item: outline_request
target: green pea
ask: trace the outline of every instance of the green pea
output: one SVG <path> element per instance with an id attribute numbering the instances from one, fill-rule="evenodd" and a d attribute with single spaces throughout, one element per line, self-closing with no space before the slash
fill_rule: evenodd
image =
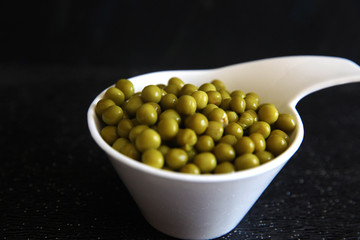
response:
<path id="1" fill-rule="evenodd" d="M 165 159 L 167 166 L 171 169 L 176 170 L 180 169 L 187 164 L 188 160 L 188 157 L 187 152 L 180 148 L 172 148 L 166 153 L 165 158 Z"/>
<path id="2" fill-rule="evenodd" d="M 208 117 L 210 113 L 213 109 L 217 108 L 219 107 L 214 104 L 208 104 L 203 110 L 202 108 L 202 113 L 206 116 Z"/>
<path id="3" fill-rule="evenodd" d="M 194 130 L 190 129 L 191 128 L 188 128 L 184 129 L 179 129 L 178 133 L 176 136 L 176 140 L 178 145 L 183 146 L 187 145 L 188 146 L 193 146 L 196 144 L 197 140 L 197 136 Z"/>
<path id="4" fill-rule="evenodd" d="M 214 155 L 215 155 L 218 162 L 226 162 L 234 160 L 235 156 L 236 155 L 235 150 L 232 145 L 225 143 L 218 143 L 215 147 L 213 151 Z"/>
<path id="5" fill-rule="evenodd" d="M 111 125 L 103 127 L 101 131 L 100 132 L 101 137 L 106 141 L 104 142 L 106 142 L 111 145 L 115 142 L 118 137 L 117 132 L 117 128 L 114 126 Z"/>
<path id="6" fill-rule="evenodd" d="M 120 137 L 128 138 L 126 137 L 128 137 L 131 130 L 134 126 L 133 122 L 130 119 L 126 118 L 122 118 L 124 119 L 120 120 L 117 126 L 117 132 Z"/>
<path id="7" fill-rule="evenodd" d="M 102 114 L 102 119 L 106 124 L 111 125 L 116 125 L 123 117 L 123 112 L 122 108 L 116 105 L 113 105 L 104 110 Z"/>
<path id="8" fill-rule="evenodd" d="M 180 172 L 183 173 L 198 175 L 200 174 L 200 170 L 199 167 L 192 163 L 189 163 L 187 164 L 180 169 Z"/>
<path id="9" fill-rule="evenodd" d="M 274 160 L 274 156 L 271 152 L 264 150 L 266 151 L 260 151 L 255 153 L 255 154 L 258 158 L 260 162 L 260 164 L 263 164 L 268 162 L 272 160 L 273 158 Z"/>
<path id="10" fill-rule="evenodd" d="M 161 138 L 158 132 L 150 128 L 144 130 L 136 137 L 135 144 L 137 149 L 141 152 L 143 152 L 148 149 L 153 148 L 158 148 L 161 144 Z"/>
<path id="11" fill-rule="evenodd" d="M 135 96 L 130 97 L 126 103 L 126 110 L 129 116 L 135 116 L 136 112 L 143 104 L 144 103 L 141 97 L 137 95 L 133 95 Z"/>
<path id="12" fill-rule="evenodd" d="M 249 169 L 256 167 L 260 165 L 260 162 L 257 156 L 251 153 L 245 153 L 235 159 L 235 167 L 237 171 Z"/>
<path id="13" fill-rule="evenodd" d="M 232 122 L 237 122 L 239 118 L 238 114 L 236 112 L 229 110 L 227 110 L 226 113 L 228 116 L 229 123 Z"/>
<path id="14" fill-rule="evenodd" d="M 223 162 L 219 164 L 218 164 L 215 169 L 214 172 L 216 174 L 223 174 L 234 173 L 235 171 L 235 166 L 230 162 Z"/>
<path id="15" fill-rule="evenodd" d="M 226 88 L 225 83 L 218 79 L 215 79 L 211 81 L 211 84 L 214 85 L 217 91 L 224 89 L 225 90 Z"/>
<path id="16" fill-rule="evenodd" d="M 116 139 L 114 143 L 113 142 L 112 147 L 116 150 L 120 152 L 121 150 L 125 145 L 125 144 L 129 143 L 129 140 L 126 138 L 121 137 L 117 139 Z"/>
<path id="17" fill-rule="evenodd" d="M 102 99 L 98 101 L 95 108 L 95 113 L 96 111 L 97 116 L 101 116 L 104 110 L 105 110 L 111 106 L 115 105 L 115 102 L 113 100 L 109 99 Z"/>
<path id="18" fill-rule="evenodd" d="M 232 96 L 232 98 L 229 104 L 231 110 L 239 114 L 244 112 L 246 107 L 246 103 L 243 97 L 242 97 L 238 95 L 234 95 L 236 96 Z"/>
<path id="19" fill-rule="evenodd" d="M 206 92 L 208 96 L 208 104 L 214 104 L 218 106 L 222 103 L 222 98 L 221 94 L 217 91 L 208 91 Z"/>
<path id="20" fill-rule="evenodd" d="M 237 140 L 237 139 L 234 135 L 228 134 L 226 135 L 224 135 L 219 141 L 219 143 L 226 143 L 232 145 L 230 146 L 234 146 L 236 144 Z"/>
<path id="21" fill-rule="evenodd" d="M 211 152 L 213 150 L 215 143 L 214 145 L 214 141 L 212 137 L 207 135 L 202 135 L 200 136 L 199 136 L 198 140 L 195 146 L 196 150 L 199 152 Z"/>
<path id="22" fill-rule="evenodd" d="M 216 89 L 215 85 L 214 85 L 211 83 L 203 83 L 199 88 L 199 90 L 206 92 L 211 91 L 216 91 Z"/>
<path id="23" fill-rule="evenodd" d="M 161 89 L 158 86 L 154 85 L 149 85 L 145 87 L 144 87 L 141 93 L 141 97 L 144 102 L 152 102 L 159 103 L 162 97 Z"/>
<path id="24" fill-rule="evenodd" d="M 199 90 L 198 90 L 194 92 L 190 95 L 196 100 L 197 106 L 197 110 L 201 110 L 205 108 L 207 106 L 208 102 L 208 96 L 206 92 Z"/>
<path id="25" fill-rule="evenodd" d="M 170 93 L 176 95 L 174 96 L 178 96 L 180 91 L 180 89 L 177 85 L 171 84 L 167 85 L 164 89 L 164 92 L 165 90 L 168 94 Z"/>
<path id="26" fill-rule="evenodd" d="M 257 109 L 259 106 L 259 98 L 253 95 L 247 94 L 244 99 L 246 103 L 246 110 L 257 110 Z"/>
<path id="27" fill-rule="evenodd" d="M 219 140 L 223 136 L 224 128 L 222 123 L 215 121 L 209 121 L 208 123 L 208 127 L 205 132 L 205 134 L 211 137 L 212 137 L 215 142 Z"/>
<path id="28" fill-rule="evenodd" d="M 178 124 L 179 125 L 180 125 L 182 121 L 181 117 L 178 112 L 177 112 L 173 109 L 169 109 L 164 111 L 160 114 L 159 119 L 160 122 L 163 119 L 171 118 L 176 120 Z"/>
<path id="29" fill-rule="evenodd" d="M 163 110 L 170 109 L 175 109 L 178 102 L 178 99 L 175 94 L 169 93 L 162 97 L 160 104 Z"/>
<path id="30" fill-rule="evenodd" d="M 140 160 L 140 153 L 137 149 L 135 145 L 136 144 L 134 144 L 130 142 L 126 144 L 125 144 L 120 151 L 123 154 L 131 158 L 136 160 Z"/>
<path id="31" fill-rule="evenodd" d="M 142 162 L 145 164 L 155 168 L 161 169 L 164 165 L 164 158 L 162 154 L 159 150 L 155 149 L 149 149 L 145 151 L 144 151 L 141 157 Z"/>
<path id="32" fill-rule="evenodd" d="M 178 103 L 176 106 L 176 111 L 180 114 L 186 115 L 190 115 L 196 112 L 197 107 L 195 98 L 189 95 L 183 95 L 178 99 Z"/>
<path id="33" fill-rule="evenodd" d="M 135 126 L 131 129 L 129 133 L 129 137 L 128 137 L 131 142 L 134 143 L 135 143 L 135 141 L 138 135 L 144 131 L 144 130 L 150 128 L 146 125 L 137 125 Z"/>
<path id="34" fill-rule="evenodd" d="M 266 143 L 265 139 L 261 133 L 251 133 L 249 137 L 251 138 L 255 145 L 255 152 L 260 151 L 264 151 L 266 147 Z"/>
<path id="35" fill-rule="evenodd" d="M 231 97 L 238 96 L 242 98 L 245 98 L 246 95 L 245 92 L 244 92 L 240 90 L 235 90 L 231 92 L 230 95 Z"/>
<path id="36" fill-rule="evenodd" d="M 275 127 L 283 131 L 288 133 L 294 130 L 296 126 L 296 124 L 295 117 L 290 114 L 279 114 L 278 118 L 275 124 Z"/>
<path id="37" fill-rule="evenodd" d="M 208 118 L 209 121 L 215 121 L 220 122 L 225 128 L 229 123 L 228 116 L 225 111 L 221 108 L 215 108 L 209 113 Z"/>
<path id="38" fill-rule="evenodd" d="M 176 120 L 172 118 L 166 118 L 161 120 L 160 120 L 158 124 L 157 130 L 161 137 L 161 139 L 166 141 L 169 140 L 173 139 L 178 133 L 179 132 L 179 128 L 178 124 Z"/>
<path id="39" fill-rule="evenodd" d="M 243 130 L 241 126 L 237 123 L 233 122 L 231 122 L 228 124 L 229 125 L 225 127 L 224 132 L 225 135 L 232 135 L 236 137 L 238 139 L 242 137 L 243 137 Z"/>
<path id="40" fill-rule="evenodd" d="M 270 135 L 269 137 L 266 141 L 266 150 L 272 153 L 276 156 L 280 154 L 286 150 L 288 145 L 285 139 L 279 135 L 273 134 L 274 135 Z"/>
<path id="41" fill-rule="evenodd" d="M 254 119 L 252 115 L 248 112 L 243 112 L 240 116 L 238 121 L 237 122 L 243 129 L 247 129 L 248 128 L 254 123 Z"/>
<path id="42" fill-rule="evenodd" d="M 104 98 L 110 99 L 115 102 L 119 106 L 124 103 L 125 99 L 125 94 L 119 89 L 115 87 L 111 87 L 107 89 L 104 95 Z"/>
<path id="43" fill-rule="evenodd" d="M 290 138 L 288 134 L 287 134 L 283 131 L 279 129 L 275 129 L 271 131 L 270 135 L 274 135 L 272 134 L 278 135 L 284 138 L 289 145 L 290 139 Z"/>
<path id="44" fill-rule="evenodd" d="M 138 109 L 136 113 L 136 118 L 137 120 L 140 124 L 149 125 L 149 126 L 154 124 L 157 122 L 158 116 L 156 109 L 150 103 L 146 103 L 141 106 Z"/>
<path id="45" fill-rule="evenodd" d="M 249 131 L 250 134 L 255 133 L 257 132 L 262 134 L 263 135 L 265 139 L 269 136 L 271 132 L 271 128 L 270 126 L 267 122 L 263 121 L 257 121 L 252 125 L 250 126 Z"/>
<path id="46" fill-rule="evenodd" d="M 132 82 L 126 79 L 121 79 L 117 81 L 115 86 L 123 92 L 125 96 L 125 99 L 128 99 L 134 94 L 135 90 Z"/>
<path id="47" fill-rule="evenodd" d="M 273 104 L 263 104 L 260 108 L 259 106 L 258 115 L 260 121 L 264 121 L 270 124 L 270 125 L 275 123 L 277 121 L 279 114 L 278 110 L 276 108 Z"/>
<path id="48" fill-rule="evenodd" d="M 184 85 L 180 90 L 178 94 L 179 96 L 188 95 L 193 95 L 191 94 L 199 89 L 195 86 L 195 85 L 187 83 L 187 84 Z"/>
<path id="49" fill-rule="evenodd" d="M 205 115 L 204 115 L 201 113 L 195 113 L 186 118 L 185 122 L 185 126 L 195 131 L 195 133 L 199 135 L 203 133 L 204 133 L 208 126 L 208 120 Z"/>
<path id="50" fill-rule="evenodd" d="M 240 155 L 247 153 L 253 153 L 255 149 L 255 145 L 253 141 L 250 137 L 246 136 L 243 137 L 238 139 L 234 147 L 236 151 L 237 154 Z"/>
<path id="51" fill-rule="evenodd" d="M 181 79 L 177 77 L 173 77 L 168 80 L 168 85 L 171 85 L 172 84 L 178 87 L 178 89 L 181 89 L 185 84 L 182 79 Z"/>
<path id="52" fill-rule="evenodd" d="M 198 166 L 200 170 L 201 173 L 208 173 L 212 172 L 215 168 L 217 164 L 216 158 L 214 154 L 209 152 L 204 152 L 197 154 L 194 159 L 194 164 Z"/>

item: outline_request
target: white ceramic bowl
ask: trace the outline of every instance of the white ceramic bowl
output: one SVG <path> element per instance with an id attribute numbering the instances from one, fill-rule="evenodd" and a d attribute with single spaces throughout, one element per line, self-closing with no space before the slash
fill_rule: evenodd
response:
<path id="1" fill-rule="evenodd" d="M 298 101 L 307 94 L 326 87 L 352 82 L 360 81 L 360 68 L 354 62 L 340 58 L 316 56 L 295 56 L 261 60 L 208 70 L 193 70 L 165 71 L 146 74 L 128 79 L 133 82 L 136 91 L 140 90 L 145 86 L 150 84 L 167 83 L 168 79 L 175 76 L 198 86 L 202 83 L 211 81 L 216 78 L 222 80 L 230 90 L 239 88 L 245 92 L 257 92 L 263 102 L 270 102 L 275 104 L 281 112 L 291 113 L 296 117 L 297 125 L 295 130 L 291 137 L 291 143 L 286 151 L 272 161 L 255 168 L 230 174 L 197 176 L 188 174 L 175 173 L 153 168 L 125 156 L 116 151 L 103 140 L 100 135 L 101 123 L 95 113 L 95 105 L 102 97 L 105 91 L 98 95 L 91 104 L 88 111 L 88 124 L 90 132 L 94 140 L 107 155 L 146 219 L 153 227 L 166 234 L 180 239 L 211 239 L 224 235 L 236 227 L 269 184 L 300 146 L 304 135 L 302 120 L 295 108 Z"/>

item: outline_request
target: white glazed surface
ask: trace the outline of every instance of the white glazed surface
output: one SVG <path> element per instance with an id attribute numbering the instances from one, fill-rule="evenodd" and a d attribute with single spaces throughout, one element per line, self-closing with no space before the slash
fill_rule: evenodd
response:
<path id="1" fill-rule="evenodd" d="M 240 89 L 246 92 L 257 92 L 263 102 L 270 102 L 275 104 L 281 112 L 291 113 L 296 117 L 297 126 L 291 137 L 291 143 L 288 149 L 274 160 L 268 163 L 255 168 L 231 174 L 196 176 L 159 170 L 145 165 L 120 154 L 103 141 L 99 133 L 102 123 L 97 119 L 94 109 L 97 102 L 103 95 L 105 90 L 93 101 L 88 111 L 88 123 L 91 135 L 99 146 L 105 151 L 122 180 L 127 187 L 144 216 L 151 225 L 160 231 L 173 237 L 185 239 L 211 239 L 224 235 L 233 229 L 241 220 L 281 169 L 301 145 L 304 133 L 302 121 L 295 108 L 298 101 L 307 94 L 326 87 L 353 82 L 360 80 L 360 68 L 354 63 L 348 60 L 340 58 L 316 56 L 293 56 L 268 59 L 234 65 L 226 67 L 208 70 L 188 70 L 155 72 L 131 78 L 137 92 L 149 84 L 167 83 L 168 79 L 175 76 L 199 86 L 201 83 L 208 82 L 216 78 L 221 79 L 226 85 L 228 89 Z"/>

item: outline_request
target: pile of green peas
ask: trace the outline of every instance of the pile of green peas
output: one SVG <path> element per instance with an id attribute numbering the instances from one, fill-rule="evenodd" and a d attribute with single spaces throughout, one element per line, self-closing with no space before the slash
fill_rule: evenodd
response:
<path id="1" fill-rule="evenodd" d="M 107 89 L 102 99 L 97 102 L 95 109 L 97 115 L 104 124 L 100 133 L 103 139 L 115 149 L 126 156 L 155 168 L 191 174 L 214 174 L 231 173 L 255 167 L 270 161 L 286 150 L 289 144 L 289 135 L 295 129 L 296 123 L 294 116 L 284 113 L 280 113 L 272 103 L 260 103 L 260 97 L 254 92 L 246 93 L 240 90 L 229 91 L 221 80 L 217 79 L 198 86 L 188 83 L 177 77 L 171 77 L 167 84 L 149 85 L 143 88 L 140 92 L 136 92 L 131 81 L 127 79 L 119 79 L 115 85 Z"/>

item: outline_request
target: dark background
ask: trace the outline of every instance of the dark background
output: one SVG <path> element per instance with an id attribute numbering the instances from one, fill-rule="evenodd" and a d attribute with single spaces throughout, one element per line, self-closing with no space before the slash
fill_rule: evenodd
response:
<path id="1" fill-rule="evenodd" d="M 0 105 L 1 109 L 0 132 L 1 159 L 0 164 L 0 239 L 170 239 L 150 227 L 145 221 L 107 159 L 89 136 L 86 121 L 86 111 L 91 101 L 99 92 L 119 79 L 157 70 L 210 68 L 271 57 L 297 55 L 320 55 L 344 57 L 360 64 L 360 1 L 299 0 L 295 1 L 142 1 L 80 1 L 58 0 L 53 1 L 1 1 L 0 6 Z M 359 201 L 360 197 L 360 136 L 359 82 L 319 91 L 304 98 L 297 106 L 305 124 L 305 137 L 301 148 L 280 173 L 243 220 L 233 231 L 220 239 L 360 239 Z"/>

